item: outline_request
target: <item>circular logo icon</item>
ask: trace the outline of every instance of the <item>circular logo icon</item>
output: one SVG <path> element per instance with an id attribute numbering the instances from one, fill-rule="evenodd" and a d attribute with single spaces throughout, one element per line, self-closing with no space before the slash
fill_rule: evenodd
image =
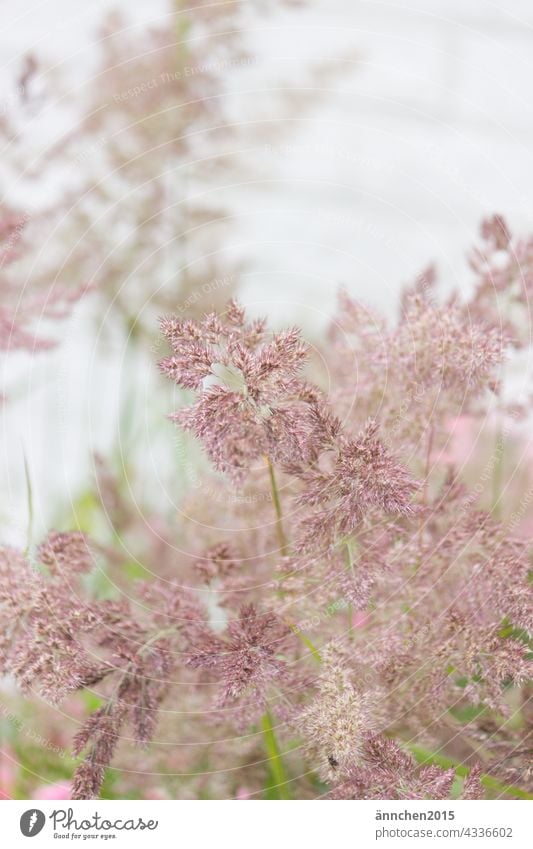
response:
<path id="1" fill-rule="evenodd" d="M 31 809 L 22 814 L 20 821 L 20 829 L 23 835 L 27 837 L 32 837 L 37 835 L 43 828 L 45 824 L 46 818 L 44 813 L 37 809 Z"/>

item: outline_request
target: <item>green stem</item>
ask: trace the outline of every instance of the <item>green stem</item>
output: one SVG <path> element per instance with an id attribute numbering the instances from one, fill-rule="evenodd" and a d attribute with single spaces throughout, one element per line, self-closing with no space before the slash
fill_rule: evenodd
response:
<path id="1" fill-rule="evenodd" d="M 492 479 L 492 513 L 495 518 L 499 518 L 501 511 L 501 503 L 500 499 L 503 479 L 504 455 L 504 436 L 503 427 L 500 425 L 497 430 L 494 450 L 496 455 Z"/>
<path id="2" fill-rule="evenodd" d="M 174 626 L 170 626 L 157 632 L 144 643 L 139 651 L 141 653 L 143 652 L 154 643 L 166 636 L 173 634 L 178 634 L 178 629 Z"/>
<path id="3" fill-rule="evenodd" d="M 308 637 L 293 624 L 287 621 L 288 626 L 293 632 L 304 644 L 311 652 L 314 657 L 318 663 L 321 663 L 323 659 L 319 651 Z"/>
<path id="4" fill-rule="evenodd" d="M 25 452 L 23 452 L 24 468 L 27 501 L 28 513 L 27 540 L 25 555 L 27 556 L 30 551 L 32 543 L 33 531 L 34 510 L 33 505 L 33 492 L 28 461 Z"/>
<path id="5" fill-rule="evenodd" d="M 491 511 L 493 516 L 499 520 L 501 513 L 501 496 L 503 479 L 504 461 L 504 442 L 505 438 L 504 417 L 504 408 L 499 397 L 496 413 L 499 421 L 496 430 L 494 453 L 495 453 L 495 463 L 492 476 L 492 500 Z M 501 372 L 500 380 L 502 387 L 505 381 L 505 362 L 503 362 Z"/>
<path id="6" fill-rule="evenodd" d="M 281 751 L 276 737 L 270 712 L 267 710 L 261 720 L 266 750 L 274 783 L 273 787 L 277 792 L 280 799 L 287 800 L 291 799 L 288 787 L 288 778 L 283 761 Z M 283 526 L 283 517 L 280 497 L 273 464 L 269 456 L 266 457 L 269 474 L 272 498 L 276 515 L 276 530 L 281 554 L 285 555 L 288 551 L 288 545 Z M 301 640 L 311 652 L 318 662 L 322 661 L 321 655 L 311 641 L 292 623 L 288 622 L 289 627 Z"/>
<path id="7" fill-rule="evenodd" d="M 354 554 L 353 546 L 354 542 L 353 538 L 347 538 L 344 543 L 346 551 L 346 566 L 351 575 L 351 576 L 355 583 L 356 578 Z M 348 605 L 348 632 L 349 638 L 352 642 L 354 638 L 353 613 L 354 615 L 353 605 Z"/>
<path id="8" fill-rule="evenodd" d="M 346 563 L 347 567 L 350 572 L 353 579 L 355 580 L 356 576 L 355 571 L 354 552 L 353 547 L 353 539 L 349 538 L 345 539 L 346 557 Z"/>
<path id="9" fill-rule="evenodd" d="M 436 765 L 444 769 L 449 769 L 454 768 L 457 776 L 466 777 L 470 774 L 470 769 L 462 764 L 447 757 L 427 750 L 417 745 L 409 744 L 407 746 L 409 750 L 414 756 L 418 763 L 425 765 Z M 484 773 L 480 778 L 481 784 L 488 789 L 501 793 L 523 799 L 533 799 L 533 795 L 522 789 L 516 786 L 504 784 L 497 779 Z"/>
<path id="10" fill-rule="evenodd" d="M 268 709 L 263 716 L 261 721 L 267 754 L 274 784 L 271 789 L 275 789 L 280 799 L 287 800 L 291 798 L 288 787 L 289 781 L 287 773 L 284 765 L 281 751 L 275 733 L 271 714 Z"/>
<path id="11" fill-rule="evenodd" d="M 269 473 L 272 497 L 276 515 L 276 528 L 281 554 L 284 555 L 288 552 L 288 545 L 283 526 L 283 518 L 280 498 L 275 475 L 275 471 L 272 463 L 270 457 L 267 457 L 267 462 Z"/>
<path id="12" fill-rule="evenodd" d="M 271 487 L 272 497 L 276 514 L 276 526 L 281 555 L 288 553 L 288 544 L 283 527 L 283 517 L 281 503 L 273 465 L 268 455 L 266 459 L 268 465 Z M 287 621 L 288 626 L 301 640 L 312 653 L 317 660 L 321 662 L 322 658 L 318 650 L 313 644 L 310 639 L 303 634 L 293 623 Z"/>

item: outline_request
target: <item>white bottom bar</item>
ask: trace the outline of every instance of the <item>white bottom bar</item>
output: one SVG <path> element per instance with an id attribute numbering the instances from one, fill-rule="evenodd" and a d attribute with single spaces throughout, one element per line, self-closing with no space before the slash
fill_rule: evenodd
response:
<path id="1" fill-rule="evenodd" d="M 266 802 L 254 801 L 130 801 L 52 802 L 5 801 L 0 803 L 2 845 L 7 847 L 24 846 L 46 847 L 68 845 L 186 847 L 190 849 L 312 849 L 358 849 L 407 846 L 413 849 L 454 845 L 461 847 L 531 847 L 531 802 L 499 801 L 421 802 L 344 802 L 322 801 Z"/>

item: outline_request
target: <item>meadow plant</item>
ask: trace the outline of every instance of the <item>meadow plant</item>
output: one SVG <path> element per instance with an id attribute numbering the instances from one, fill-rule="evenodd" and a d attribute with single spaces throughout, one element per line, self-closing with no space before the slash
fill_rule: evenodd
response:
<path id="1" fill-rule="evenodd" d="M 49 330 L 53 320 L 67 316 L 73 305 L 83 293 L 84 288 L 65 287 L 58 285 L 52 285 L 37 291 L 33 286 L 21 287 L 17 260 L 25 255 L 24 234 L 27 227 L 31 226 L 29 216 L 1 205 L 0 210 L 0 350 L 5 351 L 24 350 L 36 352 L 50 348 L 55 344 L 54 338 L 43 331 L 43 325 Z"/>
<path id="2" fill-rule="evenodd" d="M 152 554 L 160 567 L 145 580 L 130 581 L 118 597 L 97 598 L 88 579 L 99 561 L 113 561 L 113 552 L 78 532 L 52 533 L 34 551 L 1 550 L 2 665 L 26 693 L 56 705 L 80 691 L 90 692 L 99 704 L 79 725 L 72 750 L 79 759 L 72 781 L 73 799 L 98 797 L 108 767 L 127 764 L 132 740 L 163 771 L 186 776 L 176 796 L 359 799 L 532 798 L 528 667 L 533 615 L 530 587 L 531 551 L 529 540 L 504 523 L 483 489 L 470 490 L 467 471 L 446 460 L 451 422 L 460 415 L 484 423 L 509 412 L 502 395 L 501 366 L 513 350 L 528 348 L 531 242 L 514 241 L 501 217 L 483 222 L 481 244 L 471 256 L 476 278 L 469 301 L 454 294 L 440 302 L 433 272 L 426 272 L 404 292 L 398 319 L 392 326 L 343 292 L 322 353 L 332 384 L 327 392 L 314 380 L 308 347 L 295 327 L 271 333 L 264 320 L 248 319 L 238 302 L 198 320 L 171 316 L 161 318 L 160 328 L 169 349 L 158 368 L 190 401 L 168 417 L 197 438 L 215 470 L 206 474 L 199 489 L 179 505 L 183 521 L 174 533 L 170 555 Z M 178 745 L 148 748 L 159 724 L 171 728 Z M 513 306 L 502 321 L 500 299 Z"/>
<path id="3" fill-rule="evenodd" d="M 25 248 L 17 278 L 31 279 L 32 291 L 77 293 L 91 287 L 101 309 L 96 314 L 112 318 L 110 331 L 116 336 L 117 325 L 130 334 L 155 339 L 157 313 L 172 309 L 192 316 L 223 305 L 235 289 L 246 258 L 227 255 L 232 209 L 227 208 L 225 188 L 251 171 L 249 150 L 264 149 L 265 142 L 281 134 L 280 118 L 297 115 L 310 106 L 309 97 L 317 71 L 323 84 L 328 68 L 308 68 L 300 85 L 285 77 L 275 96 L 271 87 L 269 111 L 262 120 L 240 123 L 235 117 L 235 102 L 242 84 L 238 75 L 256 61 L 247 39 L 247 29 L 280 8 L 299 6 L 298 0 L 282 0 L 253 6 L 241 0 L 206 5 L 171 0 L 167 14 L 141 31 L 132 26 L 128 17 L 116 12 L 108 14 L 95 35 L 95 71 L 74 88 L 69 77 L 37 55 L 27 54 L 13 82 L 9 109 L 0 114 L 0 130 L 7 183 L 16 186 L 16 201 L 26 194 L 33 200 L 22 213 L 28 225 L 19 231 Z M 51 114 L 61 130 L 50 141 L 45 130 Z M 40 204 L 35 202 L 35 184 L 45 187 Z M 0 222 L 0 239 L 9 224 Z M 0 312 L 0 334 L 6 320 Z M 21 327 L 15 340 L 22 343 Z"/>

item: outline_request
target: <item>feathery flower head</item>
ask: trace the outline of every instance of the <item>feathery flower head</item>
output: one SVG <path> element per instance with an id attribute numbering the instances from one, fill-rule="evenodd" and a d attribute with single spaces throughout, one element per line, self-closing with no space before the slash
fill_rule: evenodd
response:
<path id="1" fill-rule="evenodd" d="M 508 246 L 511 240 L 511 234 L 504 218 L 498 214 L 495 214 L 483 220 L 480 229 L 483 240 L 490 244 L 496 250 L 505 250 Z"/>
<path id="2" fill-rule="evenodd" d="M 198 392 L 193 405 L 172 415 L 171 419 L 184 428 L 193 431 L 202 442 L 215 467 L 239 480 L 256 459 L 268 455 L 277 460 L 296 461 L 316 452 L 317 446 L 332 423 L 320 414 L 319 392 L 297 377 L 307 358 L 307 348 L 296 329 L 291 329 L 267 336 L 264 321 L 247 322 L 242 308 L 232 301 L 223 317 L 211 313 L 201 322 L 168 318 L 161 320 L 161 330 L 172 348 L 172 354 L 159 362 L 161 371 L 180 386 Z"/>
<path id="3" fill-rule="evenodd" d="M 31 243 L 25 232 L 30 220 L 28 214 L 0 208 L 0 350 L 26 349 L 34 352 L 48 349 L 55 344 L 53 340 L 38 337 L 33 329 L 33 324 L 45 318 L 63 318 L 69 313 L 73 303 L 88 289 L 87 285 L 73 288 L 69 290 L 58 284 L 48 285 L 35 291 L 28 292 L 26 287 L 21 288 L 21 275 L 14 274 L 12 267 L 17 260 L 29 252 Z"/>
<path id="4" fill-rule="evenodd" d="M 197 572 L 205 583 L 209 584 L 215 579 L 226 579 L 237 567 L 237 556 L 232 546 L 226 543 L 222 542 L 212 546 L 204 552 L 203 556 L 195 562 L 194 567 Z"/>
<path id="5" fill-rule="evenodd" d="M 417 448 L 430 429 L 437 441 L 447 439 L 442 423 L 451 417 L 476 411 L 485 390 L 498 391 L 498 369 L 503 360 L 508 335 L 499 323 L 482 321 L 478 310 L 453 298 L 441 305 L 433 290 L 433 276 L 427 272 L 403 293 L 400 318 L 393 329 L 376 319 L 345 294 L 340 304 L 341 315 L 335 320 L 333 373 L 336 378 L 333 399 L 337 410 L 347 422 L 346 427 L 354 433 L 366 418 L 378 418 L 385 440 L 397 447 Z M 341 330 L 348 321 L 348 330 Z"/>
<path id="6" fill-rule="evenodd" d="M 298 730 L 303 737 L 306 752 L 314 769 L 327 780 L 337 780 L 348 772 L 351 764 L 361 759 L 365 739 L 373 728 L 377 692 L 364 693 L 354 686 L 346 669 L 336 661 L 326 658 L 318 683 L 317 693 L 312 702 L 297 716 Z"/>
<path id="7" fill-rule="evenodd" d="M 301 506 L 315 508 L 311 515 L 303 520 L 304 536 L 301 545 L 306 546 L 314 540 L 329 545 L 342 538 L 351 534 L 370 511 L 380 514 L 408 517 L 414 515 L 417 509 L 412 500 L 419 486 L 403 465 L 398 462 L 378 437 L 378 424 L 370 419 L 356 438 L 339 438 L 337 455 L 328 471 L 310 469 L 302 474 L 304 487 L 297 501 Z"/>
<path id="8" fill-rule="evenodd" d="M 109 766 L 119 740 L 120 730 L 125 717 L 125 710 L 120 702 L 114 702 L 111 706 L 107 705 L 92 713 L 73 740 L 73 754 L 78 756 L 90 742 L 91 748 L 85 759 L 80 763 L 75 772 L 72 785 L 71 796 L 72 800 L 84 800 L 97 798 L 105 775 L 105 770 Z"/>
<path id="9" fill-rule="evenodd" d="M 329 794 L 330 799 L 448 799 L 455 777 L 455 769 L 444 770 L 436 766 L 419 768 L 409 754 L 401 749 L 398 744 L 382 735 L 368 735 L 364 742 L 361 761 L 353 763 L 348 769 L 344 778 Z"/>
<path id="10" fill-rule="evenodd" d="M 480 228 L 482 243 L 470 252 L 469 262 L 476 276 L 476 286 L 473 297 L 468 305 L 468 315 L 485 328 L 495 328 L 518 348 L 530 345 L 531 333 L 530 301 L 533 290 L 533 238 L 515 239 L 503 217 L 499 215 L 493 215 L 483 221 Z"/>
<path id="11" fill-rule="evenodd" d="M 44 698 L 55 704 L 61 701 L 68 693 L 101 680 L 107 670 L 87 647 L 86 640 L 98 634 L 105 617 L 105 608 L 85 600 L 78 576 L 92 565 L 86 539 L 80 534 L 62 534 L 52 533 L 38 549 L 43 563 L 49 567 L 50 575 L 46 576 L 33 569 L 21 553 L 10 549 L 4 549 L 0 555 L 0 569 L 3 574 L 5 587 L 9 589 L 9 600 L 0 593 L 0 607 L 10 607 L 15 614 L 3 634 L 4 666 L 17 680 L 24 691 L 38 690 Z"/>
<path id="12" fill-rule="evenodd" d="M 87 538 L 82 532 L 70 532 L 64 533 L 53 531 L 37 549 L 37 558 L 44 565 L 48 567 L 51 573 L 59 575 L 65 572 L 85 573 L 93 567 L 94 562 Z"/>
<path id="13" fill-rule="evenodd" d="M 190 666 L 212 670 L 222 682 L 223 689 L 217 702 L 224 707 L 246 694 L 248 702 L 256 701 L 260 707 L 264 702 L 271 681 L 280 679 L 286 671 L 286 663 L 276 656 L 290 632 L 288 628 L 279 617 L 272 613 L 259 614 L 252 603 L 241 607 L 238 619 L 230 622 L 225 635 L 221 637 L 216 636 L 212 631 L 205 630 L 192 645 L 188 661 Z"/>

